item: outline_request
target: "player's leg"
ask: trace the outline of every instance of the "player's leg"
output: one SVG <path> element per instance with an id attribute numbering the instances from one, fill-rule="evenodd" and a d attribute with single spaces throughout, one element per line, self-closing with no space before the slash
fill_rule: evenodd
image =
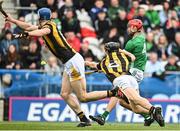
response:
<path id="1" fill-rule="evenodd" d="M 135 78 L 138 83 L 139 85 L 140 83 L 143 79 L 143 71 L 140 70 L 136 68 L 132 68 L 128 71 L 132 74 L 131 75 L 135 77 Z M 141 114 L 144 118 L 144 126 L 149 126 L 153 123 L 154 119 L 153 119 L 147 114 Z"/>
<path id="2" fill-rule="evenodd" d="M 141 116 L 145 117 L 144 118 L 144 126 L 150 126 L 154 121 L 154 120 L 149 114 L 141 113 Z M 140 82 L 143 78 L 141 77 L 139 78 Z M 139 89 L 135 90 L 138 92 L 139 95 Z M 143 76 L 143 72 L 142 75 L 138 75 L 138 77 L 141 76 Z M 136 82 L 138 80 L 136 77 Z M 141 107 L 140 107 L 138 108 L 143 108 Z M 139 83 L 138 82 L 138 84 L 139 84 Z"/>
<path id="3" fill-rule="evenodd" d="M 119 103 L 119 104 L 124 107 L 130 110 L 132 110 L 130 105 L 127 99 L 127 98 L 122 92 L 122 95 L 124 95 L 124 98 L 120 99 L 116 98 L 118 97 L 111 97 L 106 109 L 103 114 L 96 116 L 90 116 L 92 119 L 97 120 L 98 123 L 102 125 L 104 125 L 106 118 L 112 110 L 116 105 L 119 99 Z M 143 72 L 138 70 L 138 71 L 131 70 L 134 72 L 131 74 L 137 75 L 133 77 L 135 77 L 137 81 L 142 81 L 143 77 Z"/>
<path id="4" fill-rule="evenodd" d="M 152 115 L 154 119 L 158 122 L 160 126 L 164 126 L 164 122 L 163 118 L 161 114 L 161 108 L 158 107 L 156 108 L 149 103 L 149 101 L 148 101 L 144 98 L 140 96 L 134 88 L 130 87 L 129 88 L 125 88 L 123 91 L 124 93 L 128 98 L 130 102 L 132 109 L 133 112 L 141 114 L 149 114 L 150 116 Z"/>
<path id="5" fill-rule="evenodd" d="M 125 108 L 130 110 L 131 112 L 132 110 L 132 108 L 129 102 L 129 101 L 125 95 L 123 93 L 123 98 L 121 99 L 119 99 L 119 104 Z M 144 126 L 150 126 L 154 121 L 153 117 L 152 119 L 151 116 L 148 114 L 141 113 L 141 114 L 144 118 Z M 139 95 L 139 90 L 136 90 L 138 93 Z M 145 109 L 139 106 L 139 108 L 142 108 L 143 110 Z"/>
<path id="6" fill-rule="evenodd" d="M 111 97 L 109 102 L 104 113 L 103 112 L 102 116 L 105 120 L 106 118 L 109 114 L 109 112 L 111 112 L 115 107 L 118 101 L 118 98 L 116 97 Z"/>
<path id="7" fill-rule="evenodd" d="M 134 105 L 134 104 L 135 103 L 127 104 L 124 100 L 120 100 L 120 102 L 119 102 L 121 106 L 122 106 L 132 111 L 132 107 L 136 108 L 133 110 L 136 110 L 136 113 L 140 114 L 143 118 L 144 116 L 144 126 L 150 126 L 154 121 L 154 119 L 148 114 L 150 113 L 146 114 L 148 113 L 142 113 L 141 114 L 142 110 L 145 110 L 142 112 L 148 112 L 148 110 L 138 105 Z M 131 105 L 133 104 L 134 106 Z"/>
<path id="8" fill-rule="evenodd" d="M 124 94 L 123 92 L 123 99 L 119 99 L 119 104 L 127 109 L 128 109 L 132 111 L 133 110 L 131 105 L 128 99 Z M 148 110 L 138 105 L 134 105 L 133 108 L 137 108 L 135 109 L 140 110 L 141 109 L 145 111 L 143 112 L 147 111 L 148 111 Z M 139 94 L 139 90 L 136 90 L 138 94 Z"/>
<path id="9" fill-rule="evenodd" d="M 123 99 L 119 99 L 119 104 L 123 107 L 131 111 L 132 111 L 131 105 L 124 100 Z"/>
<path id="10" fill-rule="evenodd" d="M 115 87 L 116 86 L 122 87 L 121 88 L 123 92 L 130 102 L 135 104 L 136 105 L 140 106 L 146 109 L 147 110 L 141 110 L 139 109 L 137 110 L 138 107 L 132 107 L 134 105 L 131 105 L 132 109 L 135 112 L 139 112 L 143 113 L 148 114 L 154 118 L 160 125 L 160 126 L 164 126 L 164 122 L 163 118 L 161 114 L 161 108 L 158 107 L 156 108 L 149 103 L 149 101 L 148 101 L 144 98 L 143 98 L 139 95 L 137 91 L 139 88 L 138 84 L 134 77 L 129 75 L 123 75 L 125 76 L 121 76 L 115 79 L 113 83 Z"/>
<path id="11" fill-rule="evenodd" d="M 149 114 L 149 110 L 146 109 L 140 106 L 141 105 L 136 105 L 136 103 L 134 103 L 134 102 L 130 100 L 130 108 L 134 113 L 141 114 Z"/>
<path id="12" fill-rule="evenodd" d="M 140 113 L 144 118 L 145 124 L 144 122 L 144 126 L 149 126 L 153 123 L 154 119 L 151 118 L 149 114 L 141 113 Z M 119 104 L 123 107 L 131 111 L 132 111 L 132 105 L 131 104 L 126 102 L 125 100 L 121 99 L 119 99 Z M 137 110 L 137 112 L 141 112 L 143 109 L 145 113 L 147 110 L 148 112 L 148 110 L 140 106 L 135 105 L 134 109 L 135 107 L 136 109 L 134 110 Z"/>
<path id="13" fill-rule="evenodd" d="M 63 74 L 62 84 L 61 91 L 61 95 L 62 97 L 68 104 L 76 114 L 80 112 L 81 112 L 80 106 L 78 100 L 77 102 L 77 98 L 75 96 L 71 95 L 72 91 L 72 89 L 67 75 L 65 71 Z"/>
<path id="14" fill-rule="evenodd" d="M 98 124 L 103 125 L 105 124 L 105 121 L 107 117 L 112 110 L 116 105 L 118 101 L 118 98 L 116 97 L 111 97 L 109 102 L 106 108 L 106 109 L 103 114 L 98 114 L 100 115 L 94 116 L 90 115 L 89 118 L 92 119 L 92 120 L 97 122 Z"/>
<path id="15" fill-rule="evenodd" d="M 140 96 L 135 89 L 131 87 L 128 87 L 123 90 L 124 93 L 128 98 L 130 102 L 132 109 L 135 113 L 143 113 L 148 114 L 150 109 L 152 108 L 152 105 L 145 99 Z M 142 108 L 139 108 L 140 105 Z"/>
<path id="16" fill-rule="evenodd" d="M 70 80 L 71 87 L 72 87 L 74 92 L 78 98 L 81 102 L 86 102 L 93 101 L 101 99 L 108 97 L 115 96 L 117 94 L 118 90 L 118 88 L 112 89 L 113 90 L 103 91 L 96 91 L 87 93 L 86 90 L 86 86 L 85 71 L 84 60 L 80 54 L 76 54 L 70 62 L 66 64 L 67 68 L 67 70 Z"/>
<path id="17" fill-rule="evenodd" d="M 111 97 L 111 98 L 108 104 L 106 109 L 103 114 L 102 114 L 95 116 L 90 115 L 89 118 L 92 119 L 92 120 L 97 122 L 98 124 L 103 125 L 105 124 L 105 121 L 107 117 L 112 110 L 116 105 L 119 100 L 119 104 L 125 108 L 131 110 L 132 112 L 132 108 L 128 101 L 126 96 L 125 95 L 120 99 L 116 97 Z M 145 118 L 145 122 L 144 125 L 146 126 L 150 126 L 154 120 L 155 119 L 151 119 L 151 117 L 147 114 L 140 114 Z M 147 110 L 139 106 L 138 111 L 139 109 L 143 110 Z"/>
<path id="18" fill-rule="evenodd" d="M 71 86 L 79 101 L 84 102 L 94 101 L 97 100 L 102 99 L 108 97 L 115 96 L 117 94 L 118 88 L 112 89 L 114 90 L 102 91 L 95 91 L 87 93 L 86 90 L 86 82 L 85 78 L 83 78 L 77 81 L 71 81 Z"/>
<path id="19" fill-rule="evenodd" d="M 144 107 L 144 108 L 149 110 L 152 106 L 147 100 L 141 99 L 140 94 L 139 96 L 138 91 L 139 87 L 138 84 L 136 80 L 133 76 L 129 75 L 125 75 L 121 76 L 117 78 L 113 81 L 113 85 L 119 87 L 120 87 L 121 90 L 128 99 L 129 100 L 133 101 L 136 105 L 140 105 L 140 106 Z"/>
<path id="20" fill-rule="evenodd" d="M 154 121 L 154 120 L 149 114 L 141 113 L 141 116 L 144 117 L 144 126 L 150 126 Z M 135 90 L 138 92 L 139 95 L 139 89 Z M 138 107 L 141 108 L 143 107 Z M 139 83 L 138 82 L 138 84 L 139 84 Z"/>
<path id="21" fill-rule="evenodd" d="M 64 72 L 62 82 L 61 95 L 66 102 L 77 115 L 79 117 L 80 121 L 85 123 L 84 126 L 89 126 L 90 124 L 89 120 L 87 118 L 84 114 L 80 107 L 80 105 L 77 99 L 77 97 L 76 97 L 71 94 L 72 92 L 72 90 L 68 76 L 66 72 Z"/>

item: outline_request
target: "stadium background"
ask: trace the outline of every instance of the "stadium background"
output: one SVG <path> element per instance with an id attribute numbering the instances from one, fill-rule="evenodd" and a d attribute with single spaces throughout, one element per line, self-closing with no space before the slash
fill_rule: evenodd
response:
<path id="1" fill-rule="evenodd" d="M 145 78 L 140 85 L 140 91 L 142 96 L 149 98 L 152 103 L 163 107 L 163 114 L 167 123 L 180 123 L 180 69 L 179 65 L 180 53 L 180 35 L 179 30 L 180 24 L 179 20 L 180 14 L 180 0 L 155 0 L 118 0 L 104 0 L 54 0 L 4 0 L 3 8 L 14 17 L 33 24 L 37 24 L 37 9 L 43 7 L 47 7 L 51 9 L 53 13 L 53 20 L 57 23 L 59 30 L 63 32 L 69 43 L 87 60 L 99 61 L 104 56 L 103 45 L 105 42 L 112 41 L 120 42 L 122 49 L 128 39 L 126 32 L 126 25 L 129 19 L 138 18 L 143 21 L 147 42 L 148 60 L 145 72 Z M 12 34 L 22 32 L 22 30 L 14 25 L 4 21 L 1 15 L 0 26 L 1 30 L 0 41 L 0 74 L 1 78 L 0 87 L 0 121 L 71 121 L 77 121 L 78 119 L 60 97 L 59 93 L 61 89 L 60 86 L 63 67 L 61 63 L 43 46 L 44 44 L 41 38 L 31 38 L 16 40 L 12 40 Z M 111 113 L 108 119 L 111 122 L 144 122 L 141 117 L 130 112 L 117 105 L 116 109 Z M 87 76 L 87 91 L 111 89 L 111 85 L 103 74 L 96 73 Z M 86 114 L 95 114 L 102 113 L 109 101 L 106 99 L 101 101 L 86 103 L 81 105 Z M 17 50 L 13 52 L 8 50 L 13 50 Z M 113 5 L 109 2 L 113 1 Z"/>

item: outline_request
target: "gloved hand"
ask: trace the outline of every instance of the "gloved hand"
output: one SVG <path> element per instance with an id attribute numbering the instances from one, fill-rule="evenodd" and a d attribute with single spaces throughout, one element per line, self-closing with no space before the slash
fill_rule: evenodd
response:
<path id="1" fill-rule="evenodd" d="M 16 39 L 21 38 L 28 37 L 29 33 L 28 35 L 28 32 L 22 32 L 24 33 L 14 34 L 13 33 L 13 38 Z"/>

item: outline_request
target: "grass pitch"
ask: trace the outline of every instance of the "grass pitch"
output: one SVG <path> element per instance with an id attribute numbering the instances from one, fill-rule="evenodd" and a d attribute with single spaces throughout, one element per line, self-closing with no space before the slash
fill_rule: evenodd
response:
<path id="1" fill-rule="evenodd" d="M 0 122 L 0 130 L 9 130 L 13 131 L 18 130 L 30 130 L 28 131 L 37 130 L 60 130 L 58 131 L 67 130 L 88 130 L 86 131 L 95 130 L 102 130 L 100 131 L 107 130 L 124 130 L 129 131 L 136 130 L 140 130 L 144 131 L 151 130 L 155 131 L 156 130 L 168 130 L 166 131 L 173 130 L 180 131 L 180 123 L 176 124 L 166 124 L 166 126 L 164 127 L 159 127 L 159 125 L 155 123 L 153 124 L 149 127 L 145 127 L 144 128 L 143 123 L 127 123 L 129 124 L 121 123 L 107 123 L 103 126 L 101 126 L 95 123 L 92 123 L 92 126 L 80 128 L 75 126 L 79 123 L 74 123 L 60 122 L 56 123 L 58 122 Z"/>

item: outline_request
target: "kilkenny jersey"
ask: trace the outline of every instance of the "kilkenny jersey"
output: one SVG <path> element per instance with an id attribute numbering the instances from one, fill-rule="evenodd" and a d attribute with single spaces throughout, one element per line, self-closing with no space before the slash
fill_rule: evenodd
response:
<path id="1" fill-rule="evenodd" d="M 51 33 L 47 35 L 43 36 L 43 38 L 47 46 L 53 54 L 57 57 L 64 63 L 65 63 L 74 56 L 76 52 L 67 42 L 62 33 L 58 31 L 56 24 L 52 21 L 48 21 L 46 24 L 41 27 L 42 28 L 49 28 L 51 31 Z"/>
<path id="2" fill-rule="evenodd" d="M 100 62 L 97 66 L 98 70 L 102 70 L 106 75 L 108 79 L 109 79 L 112 83 L 114 79 L 124 74 L 128 74 L 129 66 L 129 62 L 125 54 L 124 53 L 116 52 L 112 52 L 108 54 L 107 54 L 103 60 L 101 61 Z"/>

